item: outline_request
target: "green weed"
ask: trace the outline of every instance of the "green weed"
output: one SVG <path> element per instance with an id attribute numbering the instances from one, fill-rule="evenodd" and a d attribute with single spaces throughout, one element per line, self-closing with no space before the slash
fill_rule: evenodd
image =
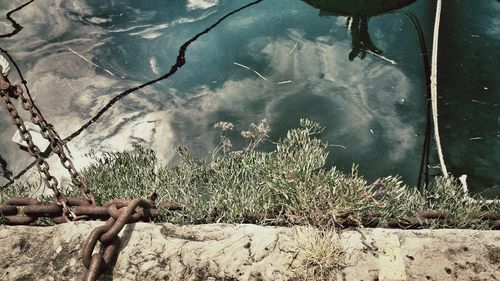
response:
<path id="1" fill-rule="evenodd" d="M 286 137 L 276 142 L 274 150 L 269 152 L 258 151 L 259 145 L 267 141 L 269 127 L 266 121 L 251 125 L 249 130 L 243 131 L 241 136 L 246 139 L 246 145 L 240 149 L 233 149 L 232 144 L 226 135 L 227 131 L 234 129 L 232 124 L 225 122 L 218 123 L 214 126 L 222 131 L 220 140 L 211 159 L 206 161 L 193 158 L 185 148 L 178 148 L 179 162 L 176 166 L 160 166 L 154 151 L 135 145 L 133 151 L 100 154 L 92 154 L 93 163 L 82 171 L 99 204 L 118 198 L 146 197 L 152 190 L 158 193 L 158 203 L 174 201 L 183 206 L 183 210 L 174 212 L 163 210 L 157 221 L 185 224 L 194 224 L 220 222 L 233 223 L 252 223 L 280 225 L 349 226 L 360 226 L 368 214 L 378 214 L 381 226 L 387 226 L 389 219 L 413 216 L 418 212 L 430 209 L 445 211 L 452 215 L 453 220 L 436 220 L 430 227 L 444 227 L 488 229 L 489 225 L 473 216 L 480 210 L 500 211 L 500 204 L 488 204 L 481 202 L 465 202 L 465 193 L 458 182 L 451 178 L 438 178 L 421 194 L 416 188 L 406 186 L 396 177 L 384 177 L 372 185 L 358 175 L 355 166 L 349 175 L 334 168 L 326 169 L 325 164 L 328 155 L 327 144 L 316 137 L 325 129 L 315 122 L 302 119 L 299 128 L 290 130 Z M 0 190 L 0 200 L 30 189 L 19 185 L 9 190 Z M 69 195 L 79 195 L 73 187 L 63 191 Z"/>

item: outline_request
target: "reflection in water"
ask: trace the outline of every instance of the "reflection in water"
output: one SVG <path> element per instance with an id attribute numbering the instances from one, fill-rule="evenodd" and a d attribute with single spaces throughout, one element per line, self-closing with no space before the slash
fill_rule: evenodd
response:
<path id="1" fill-rule="evenodd" d="M 347 20 L 346 25 L 350 33 L 352 42 L 348 60 L 352 61 L 357 57 L 365 59 L 367 51 L 380 57 L 383 52 L 373 44 L 371 37 L 368 31 L 368 23 L 370 17 L 396 10 L 412 4 L 416 0 L 394 0 L 390 1 L 376 0 L 358 0 L 354 1 L 332 0 L 303 0 L 307 3 L 316 8 L 320 9 L 320 15 L 340 15 L 347 16 Z M 419 37 L 426 79 L 428 103 L 427 110 L 427 125 L 424 133 L 425 137 L 420 170 L 417 187 L 421 187 L 424 178 L 425 180 L 425 186 L 429 186 L 429 166 L 430 138 L 431 123 L 430 122 L 430 79 L 429 81 L 430 73 L 429 62 L 427 53 L 427 49 L 420 24 L 414 15 L 406 14 L 412 22 Z"/>
<path id="2" fill-rule="evenodd" d="M 382 51 L 373 45 L 368 29 L 368 24 L 370 16 L 374 16 L 404 7 L 416 1 L 416 0 L 349 0 L 302 0 L 316 8 L 320 9 L 320 15 L 324 16 L 335 15 L 342 15 L 348 17 L 346 24 L 352 37 L 352 49 L 349 55 L 349 60 L 351 61 L 358 56 L 362 59 L 364 59 L 368 51 L 377 55 L 382 54 Z"/>
<path id="3" fill-rule="evenodd" d="M 90 126 L 95 123 L 98 119 L 119 101 L 123 98 L 134 92 L 168 78 L 174 74 L 186 64 L 186 51 L 191 44 L 196 41 L 202 36 L 208 33 L 229 17 L 239 12 L 263 1 L 264 0 L 255 0 L 224 15 L 211 25 L 195 35 L 181 45 L 178 52 L 177 58 L 174 65 L 172 65 L 169 72 L 155 79 L 149 81 L 137 86 L 128 89 L 115 96 L 98 111 L 90 120 L 85 123 L 77 130 L 63 140 L 64 145 L 65 145 L 79 135 Z M 33 2 L 35 0 L 32 0 L 24 4 L 7 13 L 6 16 L 12 24 L 14 31 L 0 36 L 3 37 L 11 37 L 17 34 L 23 27 L 13 20 L 10 16 L 13 13 L 20 10 Z M 31 100 L 32 100 L 27 83 L 15 61 L 9 54 L 9 53 L 0 46 L 0 51 L 6 55 L 14 65 L 21 79 L 27 93 Z M 2 164 L 2 169 L 4 169 L 3 177 L 10 180 L 9 182 L 1 188 L 4 188 L 14 182 L 9 178 L 13 175 L 10 171 L 6 170 L 7 166 L 7 162 L 2 158 L 0 156 L 0 164 Z M 35 162 L 33 162 L 24 169 L 13 178 L 17 179 L 23 175 L 32 167 L 33 167 Z M 86 60 L 86 59 L 68 47 L 72 52 Z M 108 71 L 106 71 L 114 76 L 116 76 Z M 96 66 L 98 66 L 91 62 L 90 63 Z M 58 134 L 57 137 L 61 139 Z M 37 107 L 36 109 L 41 112 Z"/>
<path id="4" fill-rule="evenodd" d="M 366 55 L 366 51 L 370 51 L 376 54 L 382 54 L 382 51 L 374 46 L 371 39 L 370 35 L 368 32 L 368 17 L 364 16 L 359 17 L 355 16 L 353 17 L 348 17 L 347 24 L 349 30 L 352 37 L 352 49 L 349 55 L 349 60 L 351 61 L 358 56 L 363 60 Z"/>
<path id="5" fill-rule="evenodd" d="M 10 39 L 1 40 L 0 45 L 11 52 L 27 79 L 36 102 L 64 137 L 69 136 L 96 115 L 97 121 L 68 143 L 77 164 L 84 168 L 88 163 L 87 154 L 91 148 L 99 152 L 131 149 L 130 143 L 140 140 L 146 147 L 156 150 L 163 163 L 172 163 L 174 155 L 173 147 L 186 146 L 197 158 L 205 158 L 218 140 L 211 126 L 218 121 L 232 121 L 238 129 L 264 118 L 269 120 L 273 141 L 282 138 L 288 128 L 296 127 L 298 119 L 306 117 L 328 127 L 321 138 L 339 146 L 332 146 L 328 164 L 349 172 L 354 162 L 359 164 L 359 173 L 371 181 L 383 175 L 399 174 L 406 183 L 413 184 L 418 175 L 418 165 L 425 126 L 425 79 L 422 73 L 422 58 L 414 28 L 403 18 L 395 15 L 372 17 L 402 6 L 412 1 L 376 1 L 323 1 L 281 0 L 265 1 L 229 18 L 184 50 L 179 50 L 186 42 L 228 13 L 255 0 L 109 1 L 86 0 L 78 1 L 48 0 L 34 2 L 25 9 L 9 15 L 25 28 Z M 31 161 L 10 142 L 13 130 L 5 115 L 0 113 L 0 152 L 15 175 Z M 420 0 L 404 9 L 415 16 L 423 25 L 423 34 L 428 36 L 433 20 L 434 0 Z M 177 62 L 179 54 L 185 55 L 186 63 L 169 78 L 129 95 L 127 89 L 165 75 Z M 377 54 L 351 63 L 346 57 L 360 57 L 380 49 L 397 60 L 392 62 Z M 4 14 L 29 0 L 0 1 L 0 8 Z M 0 34 L 9 34 L 15 29 L 7 17 L 0 16 Z M 246 66 L 268 78 L 269 82 L 238 65 Z M 109 108 L 104 106 L 116 95 L 121 100 Z M 99 65 L 126 79 L 116 77 L 94 66 Z M 110 109 L 104 114 L 97 116 L 102 108 Z M 350 29 L 347 33 L 345 24 L 348 16 Z M 6 182 L 0 169 L 0 183 Z M 73 53 L 69 48 L 85 57 L 88 61 Z M 282 85 L 272 81 L 291 81 Z M 13 72 L 12 81 L 20 81 Z M 54 170 L 65 176 L 65 171 Z"/>
<path id="6" fill-rule="evenodd" d="M 63 140 L 66 143 L 70 141 L 79 135 L 90 126 L 94 123 L 117 102 L 128 95 L 141 89 L 166 79 L 173 75 L 186 64 L 186 51 L 191 44 L 196 41 L 202 36 L 208 33 L 229 17 L 239 12 L 263 1 L 264 0 L 256 0 L 252 2 L 228 13 L 219 19 L 214 23 L 188 40 L 180 47 L 175 63 L 171 67 L 169 72 L 157 78 L 137 86 L 124 91 L 114 97 L 103 107 L 87 122 L 69 136 Z"/>
<path id="7" fill-rule="evenodd" d="M 12 173 L 8 168 L 8 164 L 6 160 L 0 154 L 0 165 L 2 172 L 2 176 L 7 179 L 10 180 L 11 175 L 12 177 Z"/>
<path id="8" fill-rule="evenodd" d="M 92 4 L 88 11 L 64 6 L 62 15 L 57 15 L 58 23 L 47 21 L 43 31 L 22 16 L 31 11 L 41 9 L 40 15 L 46 15 L 47 5 L 36 4 L 15 16 L 17 21 L 26 27 L 15 36 L 15 41 L 4 43 L 19 62 L 32 61 L 29 65 L 21 65 L 26 74 L 39 105 L 56 124 L 62 135 L 82 134 L 68 143 L 77 158 L 77 163 L 86 163 L 83 155 L 90 147 L 101 150 L 123 150 L 129 140 L 140 137 L 169 162 L 172 156 L 170 147 L 180 145 L 187 146 L 201 158 L 212 145 L 212 123 L 223 120 L 234 121 L 241 126 L 262 117 L 269 119 L 275 132 L 271 139 L 279 139 L 287 128 L 295 127 L 298 118 L 307 117 L 333 128 L 326 132 L 324 138 L 346 146 L 345 151 L 335 151 L 335 156 L 329 163 L 350 171 L 353 162 L 361 164 L 360 172 L 371 179 L 382 174 L 402 174 L 407 179 L 414 178 L 415 168 L 400 163 L 413 162 L 416 142 L 414 137 L 420 114 L 418 98 L 409 95 L 421 88 L 418 79 L 409 80 L 411 69 L 403 69 L 403 65 L 413 65 L 413 58 L 401 54 L 402 67 L 395 67 L 377 59 L 367 58 L 362 64 L 350 63 L 344 57 L 350 50 L 350 40 L 345 31 L 344 18 L 332 27 L 337 36 L 324 36 L 329 29 L 330 19 L 318 17 L 317 12 L 300 1 L 266 1 L 232 17 L 195 43 L 190 38 L 248 1 L 220 0 L 220 5 L 205 11 L 190 11 L 183 1 L 156 1 L 154 7 L 142 7 L 139 1 L 111 7 L 100 1 L 87 1 Z M 128 95 L 130 87 L 169 71 L 173 65 L 182 66 L 175 75 L 149 88 L 148 94 Z M 104 66 L 121 76 L 130 77 L 128 83 L 97 69 L 70 51 L 69 46 L 96 64 Z M 398 50 L 413 50 L 413 34 L 400 33 L 407 45 L 400 46 L 393 38 L 384 38 L 383 42 Z M 233 70 L 238 67 L 234 62 L 246 65 L 268 77 L 270 81 L 294 81 L 286 84 L 269 83 L 249 73 Z M 369 23 L 372 34 L 398 23 L 393 16 Z M 61 107 L 52 106 L 53 94 L 45 89 L 49 87 L 66 94 L 57 98 L 69 100 Z M 22 166 L 14 164 L 13 148 L 3 155 L 16 173 Z M 82 132 L 76 128 L 92 119 L 98 121 Z M 113 92 L 122 93 L 112 99 L 112 108 L 105 106 Z M 132 22 L 123 9 L 130 12 L 138 21 Z M 169 25 L 169 29 L 154 29 L 154 37 L 146 31 Z M 148 72 L 149 64 L 153 59 L 156 71 Z M 38 42 L 27 47 L 16 42 Z M 182 63 L 184 54 L 187 61 L 183 65 L 175 63 L 177 58 Z M 150 18 L 152 11 L 160 13 L 156 18 Z M 46 44 L 47 38 L 52 38 L 53 44 Z M 393 52 L 387 47 L 379 45 L 387 52 Z M 385 163 L 374 168 L 372 163 Z M 166 15 L 160 11 L 176 11 Z M 411 115 L 410 122 L 402 119 Z M 305 11 L 295 15 L 294 10 Z"/>
<path id="9" fill-rule="evenodd" d="M 25 7 L 32 3 L 35 0 L 31 0 L 14 9 L 8 12 L 7 12 L 5 16 L 8 21 L 10 21 L 13 29 L 11 32 L 3 34 L 0 34 L 0 38 L 8 38 L 13 36 L 23 29 L 23 27 L 19 24 L 11 17 L 13 13 L 17 12 L 21 10 Z"/>

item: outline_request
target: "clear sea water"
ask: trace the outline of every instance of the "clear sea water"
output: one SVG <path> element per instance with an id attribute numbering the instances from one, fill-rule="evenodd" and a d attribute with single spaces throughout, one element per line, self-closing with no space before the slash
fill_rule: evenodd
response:
<path id="1" fill-rule="evenodd" d="M 63 137 L 68 136 L 96 114 L 110 99 L 128 88 L 153 80 L 169 72 L 186 42 L 185 63 L 169 77 L 124 97 L 83 133 L 68 143 L 80 168 L 89 163 L 84 154 L 91 150 L 106 151 L 129 149 L 132 142 L 139 142 L 158 151 L 161 159 L 166 162 L 172 161 L 176 146 L 185 146 L 198 157 L 208 158 L 217 140 L 216 121 L 231 121 L 240 131 L 265 118 L 271 125 L 271 140 L 278 140 L 290 129 L 298 126 L 300 117 L 318 121 L 327 128 L 320 137 L 331 145 L 327 164 L 349 172 L 354 163 L 359 165 L 359 173 L 371 181 L 381 176 L 398 175 L 409 185 L 417 185 L 423 151 L 427 112 L 426 75 L 418 32 L 423 35 L 430 53 L 435 11 L 435 0 L 405 1 L 371 1 L 281 0 L 263 0 L 246 7 L 251 0 L 154 0 L 146 1 L 118 0 L 35 1 L 10 16 L 24 28 L 12 37 L 0 39 L 0 46 L 9 51 L 21 68 L 36 102 Z M 500 38 L 499 5 L 495 0 L 444 1 L 439 58 L 439 101 L 441 134 L 447 167 L 456 177 L 467 173 L 469 186 L 475 192 L 482 192 L 491 197 L 499 195 L 500 138 L 499 79 L 498 74 Z M 15 132 L 3 107 L 0 111 L 0 153 L 4 184 L 30 163 L 29 156 L 9 140 Z M 0 1 L 0 10 L 4 15 L 25 1 Z M 3 15 L 0 21 L 0 34 L 12 32 L 11 23 Z M 433 144 L 430 153 L 430 166 L 438 165 Z M 417 30 L 407 15 L 415 16 L 422 29 Z M 354 57 L 357 45 L 370 51 Z M 193 40 L 195 36 L 220 20 L 219 24 Z M 400 8 L 386 7 L 378 2 L 396 4 Z M 240 144 L 237 131 L 233 134 L 236 146 Z M 273 149 L 270 141 L 262 149 Z M 14 71 L 10 80 L 19 80 Z"/>

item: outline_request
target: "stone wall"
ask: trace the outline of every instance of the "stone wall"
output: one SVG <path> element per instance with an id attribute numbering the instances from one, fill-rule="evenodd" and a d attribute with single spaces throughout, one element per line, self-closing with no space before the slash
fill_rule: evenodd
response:
<path id="1" fill-rule="evenodd" d="M 405 230 L 371 229 L 349 230 L 326 235 L 305 227 L 291 228 L 220 224 L 189 226 L 179 226 L 168 224 L 139 224 L 127 225 L 121 234 L 121 250 L 112 272 L 104 275 L 101 280 L 311 280 L 311 273 L 320 264 L 338 264 L 338 271 L 322 276 L 328 280 L 407 280 L 500 280 L 500 231 L 450 230 Z M 79 255 L 82 243 L 92 230 L 103 222 L 80 222 L 47 227 L 24 227 L 0 226 L 0 280 L 80 280 L 84 270 Z M 338 255 L 329 257 L 321 256 L 331 250 Z M 314 258 L 322 259 L 315 264 Z M 333 263 L 328 263 L 331 257 Z"/>

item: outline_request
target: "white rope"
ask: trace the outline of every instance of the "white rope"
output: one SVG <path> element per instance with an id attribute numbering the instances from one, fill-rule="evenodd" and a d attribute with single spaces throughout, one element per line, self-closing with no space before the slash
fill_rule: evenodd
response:
<path id="1" fill-rule="evenodd" d="M 477 202 L 489 204 L 496 204 L 500 203 L 500 199 L 486 200 L 478 200 L 470 196 L 469 193 L 467 184 L 466 179 L 467 181 L 467 175 L 462 175 L 459 179 L 460 183 L 461 182 L 463 190 L 464 190 L 464 201 L 467 203 L 477 203 Z"/>
<path id="2" fill-rule="evenodd" d="M 0 55 L 0 60 L 1 74 L 6 77 L 10 72 L 10 63 L 2 56 L 4 55 Z"/>
<path id="3" fill-rule="evenodd" d="M 441 144 L 439 132 L 438 118 L 437 97 L 438 90 L 437 89 L 437 72 L 438 56 L 439 34 L 440 20 L 441 16 L 442 0 L 438 0 L 436 6 L 436 14 L 434 28 L 433 41 L 432 54 L 431 77 L 431 98 L 432 112 L 434 128 L 434 135 L 436 143 L 438 155 L 442 172 L 444 177 L 448 177 L 448 172 L 445 163 Z"/>
<path id="4" fill-rule="evenodd" d="M 434 28 L 432 56 L 431 83 L 431 90 L 432 108 L 434 127 L 434 131 L 438 154 L 441 167 L 444 177 L 448 177 L 447 169 L 445 163 L 440 140 L 438 123 L 437 102 L 437 66 L 438 48 L 440 20 L 441 14 L 442 0 L 437 0 L 435 24 Z M 496 204 L 500 203 L 500 199 L 486 200 L 478 200 L 470 196 L 467 183 L 467 175 L 462 175 L 459 179 L 460 183 L 461 182 L 464 193 L 464 201 L 467 203 L 477 203 L 477 202 L 489 204 Z"/>

